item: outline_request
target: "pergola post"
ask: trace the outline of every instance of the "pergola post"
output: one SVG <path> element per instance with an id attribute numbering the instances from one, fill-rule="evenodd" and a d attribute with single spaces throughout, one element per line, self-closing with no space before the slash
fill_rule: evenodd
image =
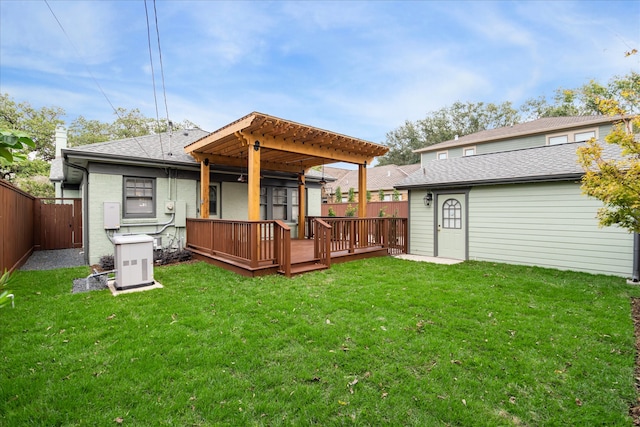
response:
<path id="1" fill-rule="evenodd" d="M 366 162 L 363 164 L 359 164 L 358 167 L 358 215 L 361 219 L 366 217 L 367 209 L 366 190 L 367 188 L 366 181 Z"/>
<path id="2" fill-rule="evenodd" d="M 305 177 L 304 172 L 298 175 L 298 239 L 305 239 L 306 217 L 306 212 L 305 181 Z"/>
<path id="3" fill-rule="evenodd" d="M 260 220 L 260 144 L 258 140 L 252 145 L 248 145 L 248 220 L 252 221 L 256 221 Z"/>
<path id="4" fill-rule="evenodd" d="M 209 197 L 210 175 L 209 162 L 207 157 L 200 162 L 200 169 L 201 195 L 200 218 L 209 218 Z"/>

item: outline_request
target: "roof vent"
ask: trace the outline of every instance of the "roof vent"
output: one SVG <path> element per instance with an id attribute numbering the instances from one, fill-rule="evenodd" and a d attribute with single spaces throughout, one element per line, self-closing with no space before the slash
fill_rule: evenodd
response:
<path id="1" fill-rule="evenodd" d="M 458 135 L 455 135 L 454 140 L 456 140 L 457 141 L 459 137 Z"/>

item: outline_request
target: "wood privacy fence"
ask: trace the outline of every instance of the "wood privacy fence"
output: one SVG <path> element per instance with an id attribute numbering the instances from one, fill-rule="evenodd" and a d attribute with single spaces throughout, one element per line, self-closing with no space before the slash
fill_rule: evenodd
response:
<path id="1" fill-rule="evenodd" d="M 82 248 L 82 224 L 81 199 L 70 199 L 36 198 L 26 193 L 4 180 L 0 180 L 0 274 L 6 270 L 12 271 L 20 267 L 34 250 L 77 248 Z"/>
<path id="2" fill-rule="evenodd" d="M 366 217 L 378 217 L 382 216 L 389 217 L 408 218 L 408 201 L 385 201 L 383 202 L 367 202 L 367 210 Z M 329 216 L 329 209 L 331 208 L 337 217 L 344 217 L 349 206 L 353 209 L 355 209 L 355 216 L 357 216 L 357 210 L 358 206 L 357 202 L 351 203 L 326 203 L 322 204 L 321 215 L 323 217 Z M 382 211 L 384 215 L 380 215 Z"/>
<path id="3" fill-rule="evenodd" d="M 37 199 L 5 181 L 0 180 L 0 273 L 6 270 L 12 271 L 24 263 L 34 249 L 34 211 Z"/>

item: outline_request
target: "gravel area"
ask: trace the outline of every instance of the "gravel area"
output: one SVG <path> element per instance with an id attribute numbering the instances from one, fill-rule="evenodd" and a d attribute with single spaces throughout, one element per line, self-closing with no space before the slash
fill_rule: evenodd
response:
<path id="1" fill-rule="evenodd" d="M 61 268 L 73 267 L 86 265 L 82 249 L 63 249 L 61 250 L 54 250 L 34 251 L 25 264 L 19 270 L 51 270 Z"/>
<path id="2" fill-rule="evenodd" d="M 89 278 L 79 278 L 73 280 L 73 284 L 72 293 L 88 292 L 89 291 L 107 289 L 108 287 L 108 280 L 107 275 L 98 276 Z"/>

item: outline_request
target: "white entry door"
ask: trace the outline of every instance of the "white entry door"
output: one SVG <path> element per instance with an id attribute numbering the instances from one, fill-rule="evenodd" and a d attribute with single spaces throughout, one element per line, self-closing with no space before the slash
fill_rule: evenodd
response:
<path id="1" fill-rule="evenodd" d="M 438 221 L 437 228 L 438 236 L 437 243 L 438 249 L 437 253 L 438 257 L 458 259 L 465 259 L 466 255 L 466 237 L 465 194 L 440 194 L 438 197 Z"/>

